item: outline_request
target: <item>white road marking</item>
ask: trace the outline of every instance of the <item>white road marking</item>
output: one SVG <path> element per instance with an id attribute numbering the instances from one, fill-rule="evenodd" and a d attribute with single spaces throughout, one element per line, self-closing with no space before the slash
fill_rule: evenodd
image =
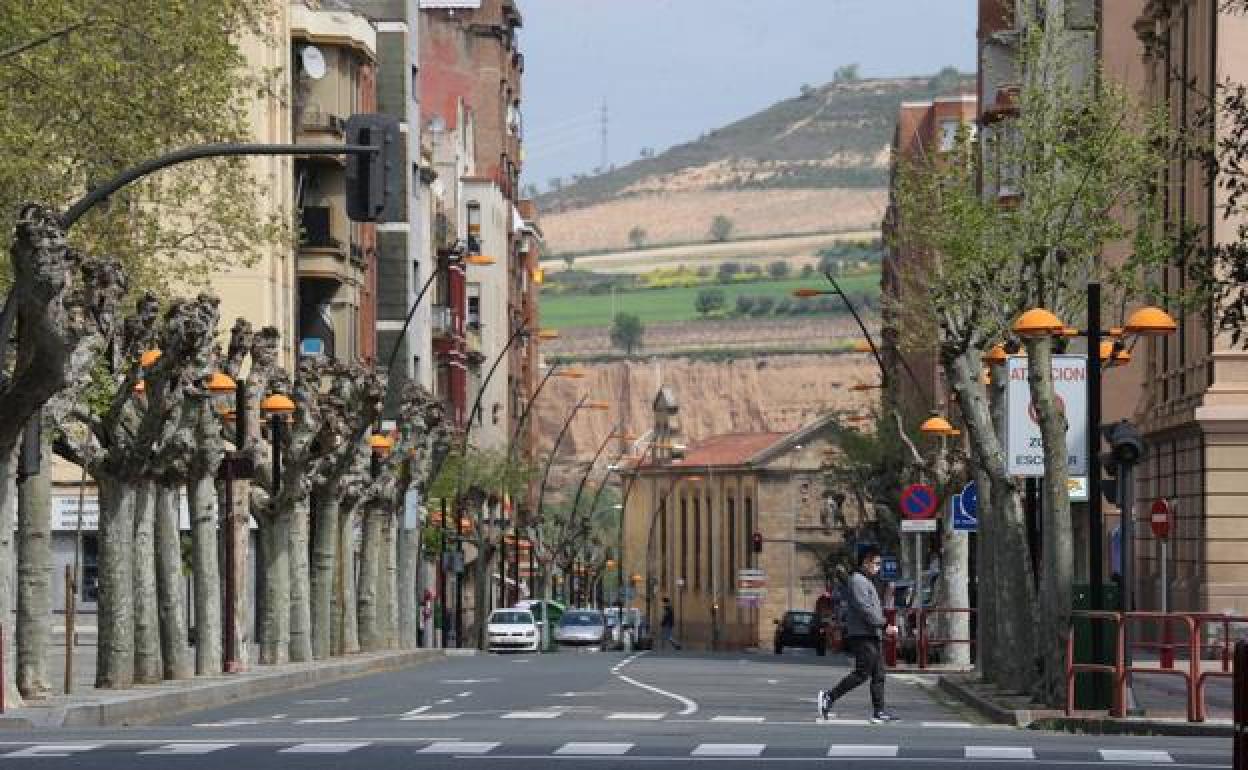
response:
<path id="1" fill-rule="evenodd" d="M 448 704 L 453 702 L 453 699 L 447 698 L 445 699 L 439 699 L 436 703 L 441 705 L 444 704 Z"/>
<path id="2" fill-rule="evenodd" d="M 472 691 L 465 691 L 460 693 L 459 693 L 455 696 L 460 698 L 472 696 Z"/>
<path id="3" fill-rule="evenodd" d="M 274 719 L 276 720 L 279 719 L 283 719 L 287 717 L 289 715 L 284 713 L 279 713 L 281 714 L 276 714 L 269 718 Z"/>
<path id="4" fill-rule="evenodd" d="M 970 759 L 1022 760 L 1036 760 L 1035 751 L 1029 747 L 974 746 L 965 746 L 965 758 Z"/>
<path id="5" fill-rule="evenodd" d="M 436 741 L 416 752 L 420 753 L 441 754 L 487 754 L 500 744 L 496 742 L 441 741 Z"/>
<path id="6" fill-rule="evenodd" d="M 345 703 L 350 701 L 350 698 L 346 697 L 339 697 L 341 698 L 323 699 L 314 699 L 298 700 L 294 703 L 301 705 L 326 704 L 339 703 Z"/>
<path id="7" fill-rule="evenodd" d="M 40 744 L 16 751 L 1 755 L 0 758 L 64 757 L 69 757 L 76 753 L 88 751 L 99 747 L 99 744 Z"/>
<path id="8" fill-rule="evenodd" d="M 865 726 L 869 724 L 869 720 L 863 719 L 839 719 L 835 718 L 823 719 L 816 718 L 816 723 L 823 724 L 846 726 Z"/>
<path id="9" fill-rule="evenodd" d="M 472 684 L 496 682 L 502 681 L 497 678 L 485 678 L 483 679 L 456 679 L 440 680 L 440 683 L 445 684 Z M 515 662 L 529 662 L 523 660 L 521 661 L 512 661 Z"/>
<path id="10" fill-rule="evenodd" d="M 551 719 L 560 716 L 560 712 L 556 711 L 531 711 L 527 712 L 510 712 L 502 715 L 501 719 Z"/>
<path id="11" fill-rule="evenodd" d="M 691 752 L 691 756 L 738 757 L 759 757 L 764 749 L 766 744 L 730 744 L 707 743 L 699 745 Z"/>
<path id="12" fill-rule="evenodd" d="M 593 692 L 566 692 L 562 693 L 557 693 L 551 695 L 554 697 L 598 697 L 605 696 L 607 693 Z"/>
<path id="13" fill-rule="evenodd" d="M 1128 750 L 1100 749 L 1099 753 L 1104 761 L 1139 763 L 1170 763 L 1174 761 L 1171 755 L 1166 751 L 1148 750 Z"/>
<path id="14" fill-rule="evenodd" d="M 638 713 L 622 712 L 609 714 L 605 719 L 612 720 L 649 721 L 656 721 L 661 720 L 667 715 L 664 713 Z"/>
<path id="15" fill-rule="evenodd" d="M 976 728 L 975 724 L 967 722 L 941 721 L 923 721 L 919 725 L 924 728 L 938 728 L 961 729 L 965 729 Z"/>
<path id="16" fill-rule="evenodd" d="M 899 747 L 894 745 L 831 745 L 826 755 L 830 757 L 851 758 L 894 757 L 898 755 Z"/>
<path id="17" fill-rule="evenodd" d="M 685 706 L 678 714 L 683 716 L 687 716 L 696 713 L 698 709 L 697 703 L 692 700 L 678 694 L 669 692 L 653 686 L 643 683 L 621 674 L 615 675 L 621 680 L 640 688 L 668 697 L 681 703 Z"/>
<path id="18" fill-rule="evenodd" d="M 462 713 L 439 713 L 437 714 L 418 714 L 407 716 L 401 716 L 399 721 L 443 721 L 453 719 L 462 716 Z"/>
<path id="19" fill-rule="evenodd" d="M 765 722 L 765 717 L 745 716 L 716 716 L 711 719 L 712 722 L 731 723 L 761 723 Z"/>
<path id="20" fill-rule="evenodd" d="M 422 714 L 430 710 L 433 706 L 428 705 L 416 708 L 402 714 L 401 717 L 407 717 Z"/>
<path id="21" fill-rule="evenodd" d="M 768 679 L 765 681 L 769 684 L 778 684 L 780 680 L 772 679 Z"/>
<path id="22" fill-rule="evenodd" d="M 241 726 L 258 725 L 263 724 L 266 720 L 258 719 L 233 719 L 220 722 L 210 723 L 195 723 L 193 726 L 197 728 L 225 728 L 237 726 Z"/>
<path id="23" fill-rule="evenodd" d="M 616 756 L 625 754 L 635 745 L 631 743 L 585 742 L 571 742 L 565 744 L 554 752 L 557 755 Z"/>
<path id="24" fill-rule="evenodd" d="M 354 722 L 359 720 L 359 717 L 350 716 L 352 717 L 335 717 L 309 718 L 296 720 L 294 724 L 337 724 Z"/>
<path id="25" fill-rule="evenodd" d="M 281 749 L 278 753 L 306 754 L 340 754 L 345 753 L 368 746 L 369 742 L 352 742 L 348 743 L 310 743 L 300 744 Z"/>
<path id="26" fill-rule="evenodd" d="M 142 755 L 196 755 L 210 753 L 239 745 L 235 743 L 171 743 L 158 748 L 139 752 Z"/>

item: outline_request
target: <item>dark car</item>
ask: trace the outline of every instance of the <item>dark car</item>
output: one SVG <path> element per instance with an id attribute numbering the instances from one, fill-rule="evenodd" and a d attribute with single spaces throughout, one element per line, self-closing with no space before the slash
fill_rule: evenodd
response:
<path id="1" fill-rule="evenodd" d="M 811 611 L 790 610 L 786 612 L 781 620 L 776 620 L 774 643 L 775 654 L 782 654 L 785 647 L 798 647 L 815 649 L 817 655 L 826 655 L 826 637 L 824 631 L 824 623 Z"/>

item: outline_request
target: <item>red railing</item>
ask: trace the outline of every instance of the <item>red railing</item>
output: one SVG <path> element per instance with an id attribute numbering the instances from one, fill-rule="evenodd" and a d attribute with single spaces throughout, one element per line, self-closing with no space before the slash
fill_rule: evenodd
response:
<path id="1" fill-rule="evenodd" d="M 929 636 L 927 628 L 927 616 L 954 615 L 964 614 L 968 615 L 968 629 L 970 620 L 974 615 L 974 610 L 969 608 L 950 608 L 932 607 L 918 610 L 918 628 L 917 663 L 920 669 L 927 668 L 930 649 L 933 644 L 938 644 L 946 646 L 956 644 L 965 644 L 973 650 L 975 642 L 973 638 L 936 637 Z"/>
<path id="2" fill-rule="evenodd" d="M 1205 685 L 1209 678 L 1233 676 L 1230 635 L 1232 623 L 1248 622 L 1248 618 L 1202 613 L 1184 613 L 1089 611 L 1075 611 L 1071 619 L 1086 619 L 1094 629 L 1097 622 L 1113 622 L 1115 626 L 1114 654 L 1110 662 L 1074 663 L 1075 634 L 1073 622 L 1068 631 L 1066 646 L 1067 715 L 1073 714 L 1076 697 L 1076 674 L 1082 672 L 1110 673 L 1113 683 L 1113 698 L 1110 711 L 1111 717 L 1125 716 L 1127 682 L 1131 674 L 1157 675 L 1162 674 L 1181 676 L 1185 684 L 1185 706 L 1188 722 L 1202 722 L 1206 720 Z M 1130 649 L 1145 648 L 1162 649 L 1159 665 L 1127 664 L 1128 640 L 1128 627 L 1144 621 L 1160 624 L 1163 642 L 1129 642 Z M 1222 635 L 1217 643 L 1206 643 L 1203 632 L 1206 623 L 1211 621 L 1222 624 Z M 1203 652 L 1213 650 L 1221 663 L 1219 670 L 1202 670 Z M 1180 641 L 1174 641 L 1172 629 L 1176 626 L 1186 629 L 1186 636 Z M 1186 666 L 1175 667 L 1175 651 L 1186 654 Z"/>
<path id="3" fill-rule="evenodd" d="M 1233 710 L 1234 735 L 1233 740 L 1233 770 L 1248 770 L 1248 641 L 1241 641 L 1236 644 L 1234 653 Z"/>
<path id="4" fill-rule="evenodd" d="M 964 644 L 973 646 L 976 641 L 972 638 L 959 638 L 932 636 L 928 630 L 928 618 L 945 614 L 966 614 L 973 617 L 975 610 L 968 608 L 954 608 L 932 607 L 930 608 L 891 608 L 885 610 L 885 617 L 889 624 L 896 626 L 899 617 L 905 619 L 907 630 L 913 632 L 915 651 L 915 662 L 919 669 L 925 669 L 929 666 L 932 648 L 937 645 Z M 885 665 L 890 668 L 896 667 L 899 654 L 899 645 L 903 641 L 899 636 L 885 637 L 883 654 Z M 910 638 L 909 632 L 905 638 Z"/>

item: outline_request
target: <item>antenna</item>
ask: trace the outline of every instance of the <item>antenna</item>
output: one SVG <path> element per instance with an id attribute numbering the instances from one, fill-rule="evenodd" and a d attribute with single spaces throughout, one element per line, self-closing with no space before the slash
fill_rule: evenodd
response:
<path id="1" fill-rule="evenodd" d="M 608 169 L 608 120 L 608 108 L 605 98 L 602 103 L 600 120 L 601 124 L 601 145 L 600 168 L 602 173 L 606 173 Z"/>

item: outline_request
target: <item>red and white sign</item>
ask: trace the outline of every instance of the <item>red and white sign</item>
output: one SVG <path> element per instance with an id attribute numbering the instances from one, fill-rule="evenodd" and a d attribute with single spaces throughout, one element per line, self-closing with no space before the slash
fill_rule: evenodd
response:
<path id="1" fill-rule="evenodd" d="M 1159 539 L 1168 539 L 1172 525 L 1172 509 L 1166 500 L 1159 498 L 1152 503 L 1150 510 L 1150 523 L 1154 536 Z"/>

